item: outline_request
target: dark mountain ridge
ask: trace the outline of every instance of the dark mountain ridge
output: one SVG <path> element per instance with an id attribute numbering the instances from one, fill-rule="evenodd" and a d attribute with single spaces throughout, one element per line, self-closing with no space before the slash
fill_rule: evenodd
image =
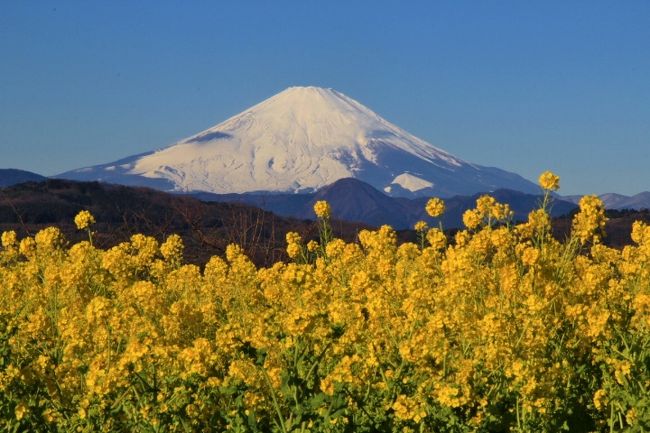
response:
<path id="1" fill-rule="evenodd" d="M 86 234 L 76 230 L 72 219 L 81 209 L 88 209 L 95 215 L 97 222 L 94 228 L 96 245 L 106 248 L 127 240 L 136 232 L 153 236 L 162 241 L 170 234 L 177 233 L 184 238 L 188 262 L 203 264 L 213 255 L 222 254 L 229 243 L 239 244 L 258 265 L 268 265 L 285 258 L 285 236 L 288 231 L 297 231 L 306 239 L 316 239 L 318 230 L 314 221 L 306 218 L 283 217 L 243 203 L 205 202 L 191 196 L 166 193 L 142 187 L 131 187 L 89 182 L 79 182 L 50 179 L 42 182 L 29 182 L 0 189 L 0 231 L 16 230 L 21 237 L 34 234 L 42 228 L 53 225 L 61 228 L 68 239 L 73 242 L 83 239 Z M 333 203 L 334 214 L 357 212 L 359 218 L 376 219 L 379 225 L 388 222 L 381 219 L 387 208 L 393 213 L 394 221 L 399 222 L 400 216 L 417 217 L 422 216 L 426 199 L 393 201 L 367 185 L 343 180 L 312 195 L 296 195 L 297 199 L 289 203 L 311 219 L 313 201 L 324 199 Z M 650 222 L 650 210 L 640 211 L 607 211 L 608 218 L 606 244 L 617 247 L 631 243 L 630 234 L 632 223 L 637 220 Z M 529 208 L 538 206 L 539 196 L 520 197 L 520 193 L 500 189 L 491 194 L 500 201 L 513 203 L 513 209 L 524 219 Z M 349 241 L 356 240 L 358 231 L 372 225 L 347 222 L 334 219 L 333 226 L 335 235 Z M 478 195 L 468 197 L 458 197 L 446 200 L 448 218 L 458 218 L 466 208 L 472 207 Z M 553 219 L 554 231 L 558 239 L 564 239 L 570 232 L 571 214 Z M 416 241 L 415 233 L 411 230 L 401 230 L 398 234 L 400 241 Z M 280 207 L 286 198 L 281 195 L 263 195 L 268 202 Z M 562 202 L 555 202 L 553 214 L 564 211 Z M 443 221 L 445 228 L 451 229 L 450 225 Z M 242 199 L 240 194 L 230 199 Z"/>
<path id="2" fill-rule="evenodd" d="M 192 195 L 202 200 L 209 201 L 246 203 L 284 216 L 306 219 L 314 219 L 312 210 L 313 204 L 319 200 L 326 200 L 331 204 L 333 216 L 341 220 L 356 221 L 375 226 L 388 224 L 397 229 L 409 229 L 419 220 L 433 222 L 424 209 L 428 198 L 423 197 L 412 199 L 400 197 L 390 197 L 368 184 L 353 178 L 344 178 L 313 193 L 307 194 L 273 194 L 263 193 L 225 194 L 197 193 Z M 509 204 L 514 211 L 516 220 L 524 220 L 530 211 L 540 206 L 542 196 L 505 189 L 500 189 L 489 193 L 500 202 Z M 485 194 L 476 194 L 469 196 L 456 196 L 445 199 L 447 209 L 442 218 L 443 226 L 447 228 L 458 228 L 462 226 L 462 215 L 466 210 L 474 207 L 477 198 Z M 576 209 L 576 204 L 556 198 L 552 201 L 551 216 L 561 216 Z"/>
<path id="3" fill-rule="evenodd" d="M 317 226 L 311 221 L 279 217 L 269 212 L 245 204 L 233 203 L 203 202 L 195 198 L 183 195 L 171 194 L 143 187 L 131 187 L 93 182 L 83 182 L 49 179 L 42 182 L 29 182 L 0 189 L 0 231 L 16 230 L 20 236 L 32 235 L 44 227 L 54 225 L 60 227 L 68 239 L 75 241 L 83 239 L 85 234 L 77 231 L 72 220 L 80 210 L 87 209 L 95 216 L 97 223 L 93 230 L 97 232 L 96 243 L 102 247 L 109 247 L 129 239 L 133 234 L 142 233 L 153 236 L 161 240 L 174 233 L 181 235 L 185 241 L 187 258 L 193 263 L 204 263 L 210 256 L 223 253 L 227 244 L 234 243 L 241 245 L 249 256 L 259 264 L 270 264 L 285 257 L 285 234 L 289 231 L 297 231 L 307 238 L 317 237 Z M 337 235 L 349 240 L 354 240 L 361 225 L 335 221 L 334 225 Z"/>
<path id="4" fill-rule="evenodd" d="M 32 181 L 36 182 L 41 181 L 47 178 L 35 173 L 23 170 L 8 168 L 10 169 L 0 169 L 0 187 L 5 187 Z"/>

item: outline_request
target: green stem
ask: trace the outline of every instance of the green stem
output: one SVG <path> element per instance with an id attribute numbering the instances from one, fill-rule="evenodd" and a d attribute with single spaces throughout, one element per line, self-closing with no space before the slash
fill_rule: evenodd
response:
<path id="1" fill-rule="evenodd" d="M 287 433 L 283 418 L 273 386 L 266 370 L 262 367 L 262 371 L 270 390 L 274 408 L 278 417 L 281 429 L 283 433 Z"/>

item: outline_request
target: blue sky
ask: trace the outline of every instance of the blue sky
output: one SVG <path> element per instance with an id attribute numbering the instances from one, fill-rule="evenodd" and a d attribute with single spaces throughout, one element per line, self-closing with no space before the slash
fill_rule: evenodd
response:
<path id="1" fill-rule="evenodd" d="M 644 1 L 407 1 L 145 1 L 6 1 L 0 5 L 0 166 L 21 168 L 49 175 L 162 147 L 221 121 L 291 85 L 329 86 L 349 95 L 410 132 L 468 161 L 512 170 L 534 181 L 545 168 L 561 174 L 563 194 L 650 191 L 650 1 Z"/>

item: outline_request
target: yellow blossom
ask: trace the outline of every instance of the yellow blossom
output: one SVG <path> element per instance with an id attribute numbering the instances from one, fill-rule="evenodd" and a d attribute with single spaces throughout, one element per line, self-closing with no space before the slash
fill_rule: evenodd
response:
<path id="1" fill-rule="evenodd" d="M 15 246 L 17 242 L 17 237 L 15 231 L 7 231 L 2 233 L 1 240 L 2 247 L 6 249 L 9 249 Z"/>
<path id="2" fill-rule="evenodd" d="M 392 408 L 399 419 L 408 420 L 412 420 L 417 423 L 426 417 L 426 412 L 424 409 L 424 405 L 405 395 L 399 395 L 393 404 Z"/>
<path id="3" fill-rule="evenodd" d="M 95 223 L 95 218 L 90 212 L 86 210 L 82 210 L 75 216 L 74 221 L 77 229 L 82 230 L 88 229 L 91 225 Z"/>
<path id="4" fill-rule="evenodd" d="M 482 217 L 480 213 L 476 210 L 472 209 L 469 209 L 464 212 L 462 217 L 464 225 L 471 230 L 478 228 L 482 221 Z"/>
<path id="5" fill-rule="evenodd" d="M 287 254 L 290 258 L 294 259 L 299 256 L 301 252 L 301 248 L 299 244 L 295 243 L 290 243 L 289 245 L 288 243 L 286 250 Z"/>
<path id="6" fill-rule="evenodd" d="M 526 265 L 530 266 L 534 265 L 537 261 L 539 257 L 539 250 L 535 248 L 531 247 L 528 247 L 523 250 L 522 257 L 522 262 Z"/>
<path id="7" fill-rule="evenodd" d="M 29 410 L 27 406 L 26 406 L 24 402 L 19 402 L 16 406 L 14 411 L 16 419 L 19 420 L 23 419 L 26 414 L 27 414 Z"/>
<path id="8" fill-rule="evenodd" d="M 607 397 L 606 392 L 602 389 L 598 389 L 595 393 L 593 397 L 593 401 L 594 405 L 597 410 L 602 411 L 607 403 Z"/>
<path id="9" fill-rule="evenodd" d="M 177 235 L 170 235 L 167 239 L 160 247 L 160 251 L 163 256 L 166 260 L 174 262 L 180 262 L 182 259 L 184 247 L 183 242 L 181 237 Z"/>
<path id="10" fill-rule="evenodd" d="M 560 182 L 559 176 L 550 171 L 544 171 L 539 177 L 538 182 L 542 189 L 549 191 L 555 191 L 559 189 L 559 180 Z"/>
<path id="11" fill-rule="evenodd" d="M 437 228 L 429 229 L 426 235 L 426 238 L 432 248 L 437 249 L 441 249 L 445 247 L 447 243 L 447 239 L 443 231 Z"/>
<path id="12" fill-rule="evenodd" d="M 315 240 L 310 240 L 307 244 L 307 250 L 310 252 L 314 252 L 318 250 L 319 246 L 318 242 L 314 241 Z"/>
<path id="13" fill-rule="evenodd" d="M 295 243 L 298 244 L 302 242 L 302 238 L 301 237 L 298 233 L 294 232 L 287 232 L 286 236 L 285 234 L 286 239 L 286 243 L 289 244 Z"/>
<path id="14" fill-rule="evenodd" d="M 444 201 L 439 198 L 435 197 L 428 200 L 426 204 L 425 209 L 428 215 L 434 218 L 436 218 L 440 216 L 444 213 L 445 209 L 445 205 Z"/>
<path id="15" fill-rule="evenodd" d="M 418 232 L 425 232 L 428 228 L 428 224 L 424 221 L 417 221 L 414 226 L 414 230 Z"/>
<path id="16" fill-rule="evenodd" d="M 604 231 L 606 220 L 604 204 L 601 199 L 592 195 L 588 195 L 581 198 L 579 205 L 580 211 L 574 216 L 572 224 L 572 233 L 583 243 L 590 241 L 598 243 Z"/>
<path id="17" fill-rule="evenodd" d="M 323 219 L 327 219 L 330 217 L 331 213 L 331 209 L 329 203 L 323 200 L 316 202 L 313 207 L 314 212 L 317 217 Z"/>
<path id="18" fill-rule="evenodd" d="M 14 430 L 109 431 L 150 427 L 157 430 L 229 431 L 248 427 L 261 429 L 435 431 L 454 429 L 552 432 L 564 424 L 571 426 L 577 412 L 598 431 L 616 419 L 616 428 L 641 428 L 645 414 L 638 396 L 650 378 L 643 365 L 650 322 L 650 227 L 639 221 L 630 230 L 634 243 L 619 249 L 598 243 L 605 224 L 604 209 L 598 198 L 583 198 L 569 240 L 555 239 L 545 207 L 532 211 L 526 222 L 515 227 L 507 224 L 512 210 L 489 196 L 481 196 L 465 217 L 468 229 L 460 229 L 449 242 L 443 230 L 419 225 L 418 246 L 389 226 L 360 230 L 354 242 L 335 237 L 327 219 L 319 219 L 318 228 L 324 242 L 306 241 L 296 232 L 286 234 L 288 254 L 299 260 L 256 266 L 243 247 L 233 244 L 204 264 L 184 263 L 181 237 L 172 235 L 161 244 L 151 236 L 136 233 L 127 241 L 101 249 L 89 240 L 70 245 L 59 228 L 49 227 L 19 242 L 14 234 L 3 234 L 0 266 L 0 328 L 6 331 L 0 342 L 3 366 L 0 372 L 0 389 L 7 409 L 0 424 Z"/>

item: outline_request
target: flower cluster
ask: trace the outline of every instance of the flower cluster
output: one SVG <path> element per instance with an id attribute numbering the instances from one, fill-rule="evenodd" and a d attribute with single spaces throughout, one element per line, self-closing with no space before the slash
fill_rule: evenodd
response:
<path id="1" fill-rule="evenodd" d="M 319 218 L 324 219 L 328 219 L 331 215 L 331 209 L 329 203 L 326 201 L 321 200 L 316 202 L 313 207 L 315 215 Z"/>
<path id="2" fill-rule="evenodd" d="M 558 190 L 560 186 L 559 181 L 560 181 L 559 176 L 550 171 L 544 171 L 539 177 L 538 181 L 542 189 L 549 191 L 554 191 Z"/>
<path id="3" fill-rule="evenodd" d="M 484 195 L 477 199 L 475 208 L 466 210 L 462 217 L 464 225 L 470 230 L 474 230 L 484 225 L 490 226 L 501 223 L 507 223 L 513 218 L 513 213 L 508 204 L 499 203 L 492 197 L 488 195 Z"/>
<path id="4" fill-rule="evenodd" d="M 88 229 L 91 225 L 95 223 L 95 219 L 93 215 L 87 210 L 82 210 L 74 217 L 74 222 L 78 230 L 84 230 Z"/>
<path id="5" fill-rule="evenodd" d="M 286 251 L 289 258 L 294 259 L 300 255 L 302 251 L 301 242 L 302 244 L 302 238 L 298 233 L 294 232 L 288 232 L 286 235 L 286 240 L 287 246 Z"/>
<path id="6" fill-rule="evenodd" d="M 333 238 L 327 224 L 329 205 L 317 206 L 321 239 L 306 242 L 296 233 L 286 234 L 289 261 L 258 269 L 236 244 L 201 267 L 183 263 L 183 242 L 175 235 L 161 243 L 142 234 L 104 251 L 86 240 L 69 246 L 56 227 L 19 240 L 13 231 L 1 235 L 0 264 L 0 425 L 1 431 L 134 431 L 337 432 L 360 431 L 415 432 L 466 432 L 649 431 L 650 411 L 647 395 L 650 373 L 650 227 L 636 222 L 631 233 L 635 244 L 618 251 L 595 241 L 605 222 L 600 201 L 584 197 L 574 223 L 572 237 L 563 243 L 551 237 L 549 216 L 544 208 L 533 211 L 525 223 L 513 225 L 510 208 L 485 195 L 466 216 L 466 227 L 450 239 L 443 230 L 419 224 L 420 244 L 398 242 L 397 233 L 389 226 L 359 232 L 357 243 Z M 440 216 L 445 204 L 435 198 L 426 209 L 431 216 Z M 86 214 L 77 224 L 87 229 L 94 219 Z"/>
<path id="7" fill-rule="evenodd" d="M 433 218 L 437 218 L 443 214 L 445 210 L 445 206 L 444 201 L 436 197 L 435 197 L 428 200 L 426 204 L 425 209 L 428 215 Z"/>
<path id="8" fill-rule="evenodd" d="M 579 238 L 582 243 L 590 241 L 597 243 L 604 232 L 607 219 L 605 215 L 605 209 L 602 200 L 596 196 L 588 195 L 581 198 L 579 202 L 579 213 L 574 216 L 572 229 L 574 234 Z"/>

